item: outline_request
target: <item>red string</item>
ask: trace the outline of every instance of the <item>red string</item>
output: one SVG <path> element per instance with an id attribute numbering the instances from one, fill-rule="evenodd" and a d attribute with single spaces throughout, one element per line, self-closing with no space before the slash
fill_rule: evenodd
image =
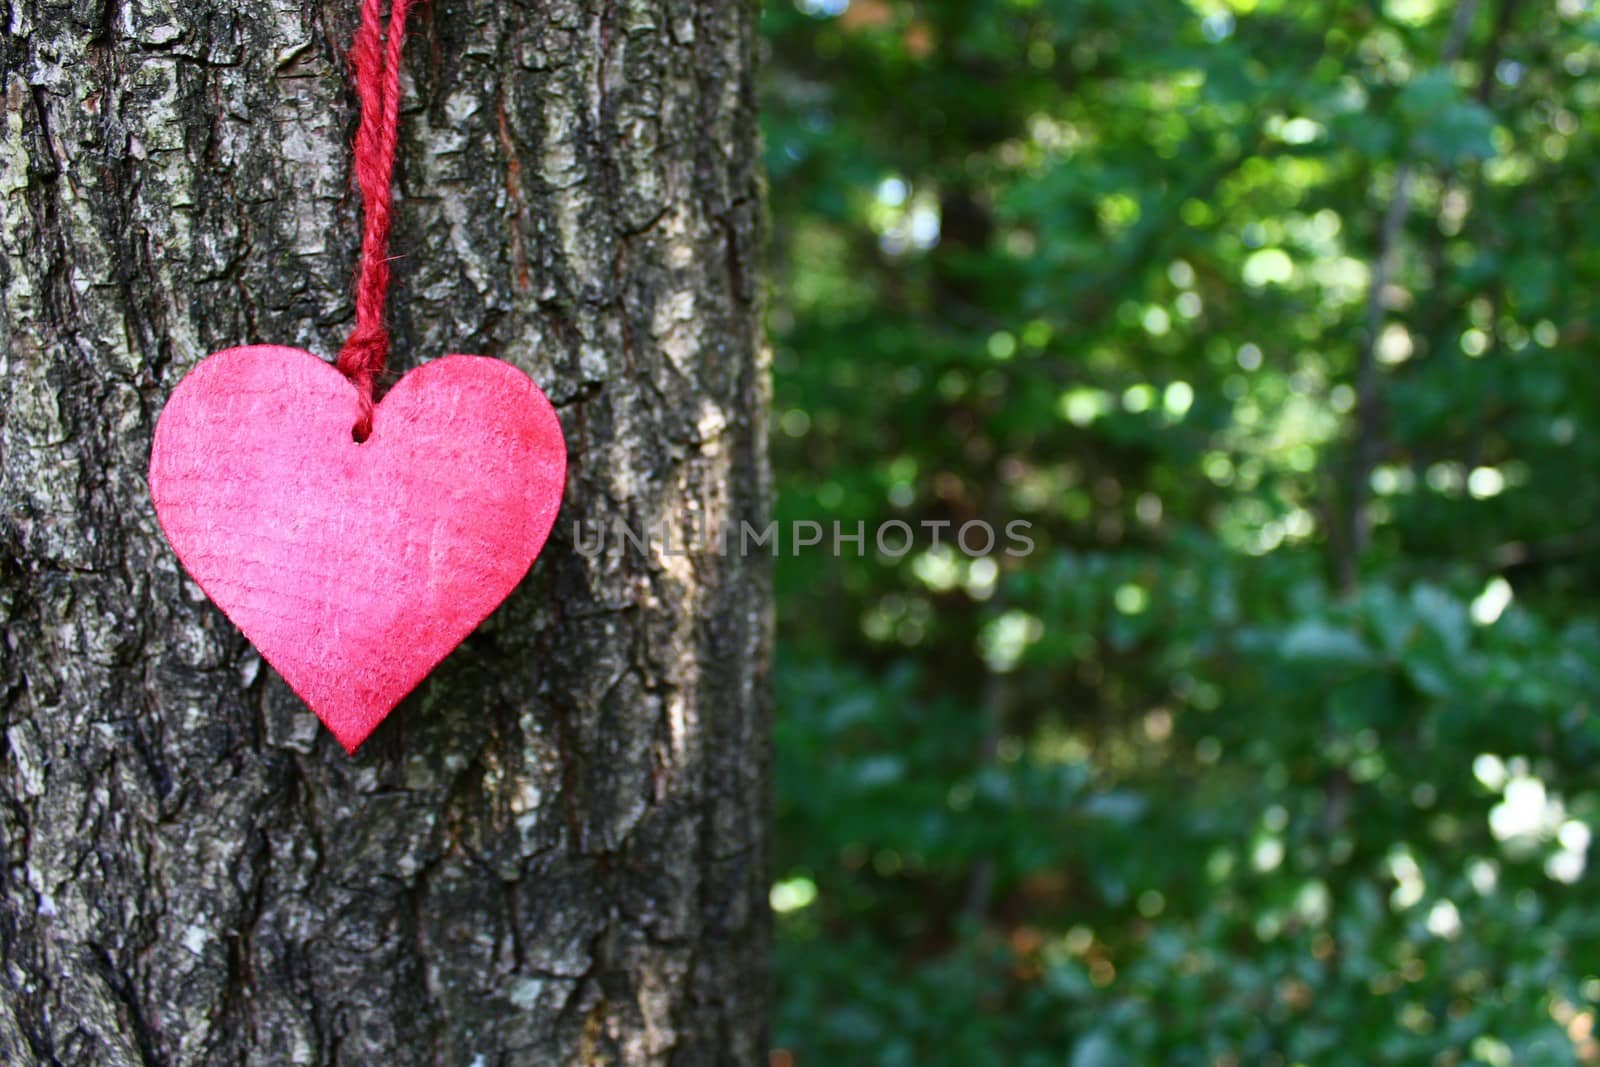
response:
<path id="1" fill-rule="evenodd" d="M 406 22 L 413 0 L 391 0 L 386 45 L 382 23 L 382 0 L 363 0 L 361 23 L 351 49 L 351 63 L 360 105 L 360 118 L 354 144 L 354 168 L 363 202 L 363 244 L 356 285 L 356 323 L 338 358 L 337 367 L 357 386 L 363 411 L 355 435 L 364 439 L 370 429 L 375 378 L 383 371 L 390 343 L 385 322 L 385 306 L 390 274 L 387 250 L 391 224 L 392 180 L 398 135 L 399 77 Z"/>

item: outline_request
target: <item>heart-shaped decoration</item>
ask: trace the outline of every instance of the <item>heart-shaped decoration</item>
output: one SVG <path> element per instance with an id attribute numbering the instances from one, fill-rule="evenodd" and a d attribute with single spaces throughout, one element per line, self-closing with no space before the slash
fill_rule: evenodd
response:
<path id="1" fill-rule="evenodd" d="M 430 362 L 404 376 L 376 406 L 367 440 L 354 440 L 361 404 L 356 388 L 336 368 L 302 349 L 262 345 L 224 350 L 205 359 L 175 388 L 156 426 L 149 480 L 159 522 L 186 570 L 352 754 L 396 705 L 506 598 L 530 568 L 555 523 L 565 485 L 566 449 L 559 421 L 547 398 L 525 374 L 501 360 L 453 354 Z"/>

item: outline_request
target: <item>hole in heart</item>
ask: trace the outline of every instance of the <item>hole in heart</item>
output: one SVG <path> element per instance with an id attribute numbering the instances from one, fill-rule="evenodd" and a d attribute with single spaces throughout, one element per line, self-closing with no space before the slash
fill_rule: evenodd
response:
<path id="1" fill-rule="evenodd" d="M 365 442 L 371 436 L 371 427 L 370 420 L 360 420 L 353 426 L 352 433 L 352 438 L 355 443 L 360 444 Z"/>

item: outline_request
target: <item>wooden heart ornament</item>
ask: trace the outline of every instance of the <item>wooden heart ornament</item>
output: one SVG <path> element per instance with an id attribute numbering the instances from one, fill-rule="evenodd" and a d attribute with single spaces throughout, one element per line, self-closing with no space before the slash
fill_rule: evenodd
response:
<path id="1" fill-rule="evenodd" d="M 455 354 L 431 361 L 403 377 L 374 409 L 366 441 L 354 439 L 362 404 L 357 388 L 336 368 L 302 349 L 261 345 L 224 350 L 203 360 L 175 389 L 156 426 L 149 478 L 159 523 L 187 571 L 352 754 L 395 706 L 517 586 L 542 548 L 557 517 L 565 484 L 566 448 L 559 421 L 547 398 L 526 375 L 503 361 Z"/>

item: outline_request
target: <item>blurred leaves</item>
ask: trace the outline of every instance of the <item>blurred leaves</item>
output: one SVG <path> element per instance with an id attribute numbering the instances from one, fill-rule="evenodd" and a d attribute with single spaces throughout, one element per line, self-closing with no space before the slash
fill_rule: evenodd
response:
<path id="1" fill-rule="evenodd" d="M 1600 300 L 1600 34 L 1592 4 L 1484 0 L 1447 56 L 1456 6 L 1428 0 L 1323 5 L 1280 0 L 805 0 L 766 7 L 765 118 L 771 197 L 778 517 L 867 527 L 866 549 L 781 557 L 777 727 L 779 1046 L 800 1065 L 1600 1064 L 1600 899 L 1589 844 L 1600 810 L 1600 611 Z M 1029 552 L 962 552 L 952 532 L 971 522 L 1028 522 Z M 872 531 L 893 520 L 919 531 L 905 556 L 876 552 Z M 1395 262 L 1369 339 L 1372 265 L 1388 250 Z M 946 523 L 937 549 L 922 523 Z"/>
<path id="2" fill-rule="evenodd" d="M 1405 85 L 1399 96 L 1399 111 L 1411 134 L 1413 144 L 1423 157 L 1437 164 L 1453 166 L 1474 160 L 1488 159 L 1495 154 L 1493 141 L 1494 117 L 1486 108 L 1467 98 L 1462 88 L 1445 71 L 1431 71 L 1413 79 Z"/>

